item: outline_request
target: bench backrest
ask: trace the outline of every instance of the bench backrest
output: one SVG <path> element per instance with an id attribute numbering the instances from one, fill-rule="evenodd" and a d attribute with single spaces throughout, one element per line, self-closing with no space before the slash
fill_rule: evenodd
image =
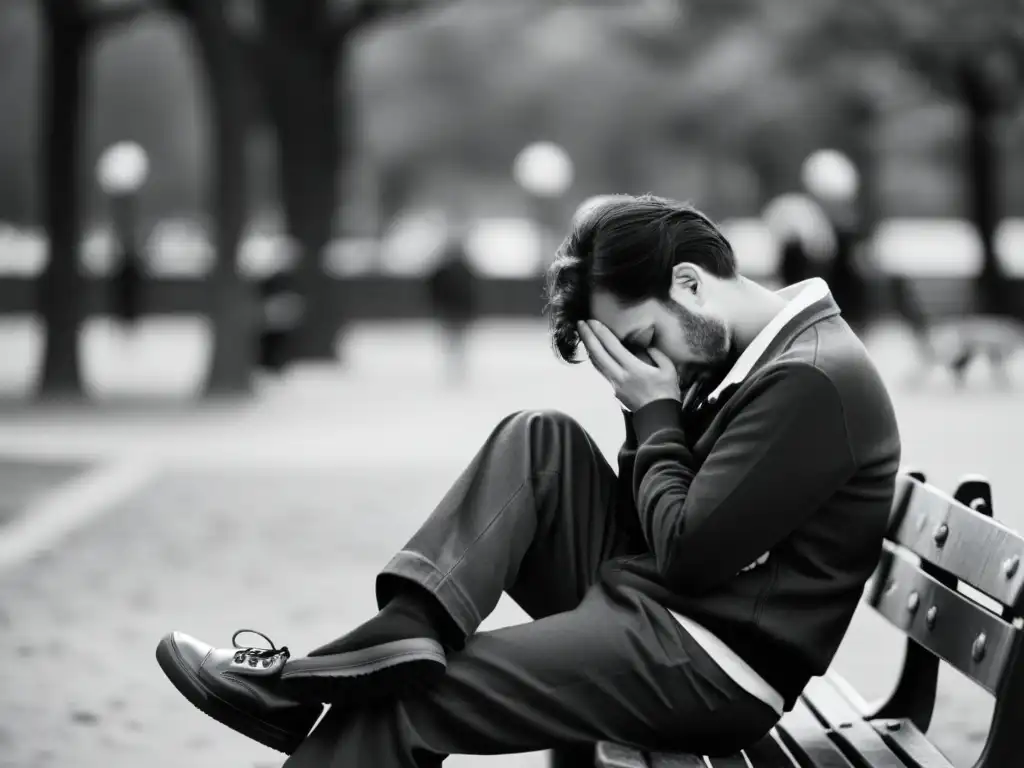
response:
<path id="1" fill-rule="evenodd" d="M 988 747 L 1001 748 L 991 743 L 1000 725 L 1000 710 L 1024 704 L 1024 662 L 1020 658 L 1024 607 L 1024 538 L 993 520 L 989 484 L 981 480 L 962 482 L 954 498 L 923 481 L 923 477 L 906 474 L 899 476 L 890 522 L 879 567 L 864 597 L 871 606 L 916 643 L 950 665 L 995 696 L 998 702 Z"/>
<path id="2" fill-rule="evenodd" d="M 888 534 L 878 573 L 868 597 L 869 603 L 897 628 L 995 695 L 1019 632 L 1012 622 L 1021 612 L 1024 583 L 1024 538 L 985 515 L 984 500 L 972 500 L 976 509 L 909 475 L 900 475 Z"/>

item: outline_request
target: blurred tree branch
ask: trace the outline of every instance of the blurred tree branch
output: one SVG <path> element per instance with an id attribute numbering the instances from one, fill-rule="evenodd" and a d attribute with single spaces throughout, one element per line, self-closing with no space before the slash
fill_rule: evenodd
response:
<path id="1" fill-rule="evenodd" d="M 1007 103 L 1019 98 L 1024 80 L 1024 2 L 1020 0 L 987 0 L 983 3 L 966 0 L 904 0 L 894 3 L 883 0 L 865 0 L 857 4 L 843 3 L 839 0 L 820 3 L 815 23 L 808 25 L 804 39 L 791 51 L 809 65 L 835 54 L 837 49 L 867 55 L 884 55 L 896 59 L 920 75 L 937 91 L 958 100 L 962 97 L 964 69 L 972 69 L 991 80 Z"/>

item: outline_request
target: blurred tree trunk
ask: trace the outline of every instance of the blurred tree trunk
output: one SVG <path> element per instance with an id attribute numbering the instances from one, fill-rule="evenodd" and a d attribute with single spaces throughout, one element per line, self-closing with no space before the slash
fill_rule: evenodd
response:
<path id="1" fill-rule="evenodd" d="M 255 55 L 267 111 L 278 140 L 279 182 L 287 229 L 299 248 L 300 257 L 294 282 L 307 303 L 303 330 L 293 342 L 291 354 L 301 358 L 326 359 L 334 358 L 333 337 L 329 316 L 325 317 L 329 286 L 323 267 L 323 253 L 331 238 L 337 203 L 337 177 L 344 139 L 336 105 L 339 79 L 337 61 L 345 30 L 340 38 L 332 31 L 324 0 L 291 0 L 287 3 L 264 0 L 261 43 Z"/>
<path id="2" fill-rule="evenodd" d="M 39 281 L 37 303 L 45 328 L 42 371 L 37 393 L 42 397 L 76 397 L 82 394 L 78 339 L 83 313 L 82 301 L 84 284 L 78 262 L 78 245 L 81 228 L 80 182 L 81 178 L 81 113 L 83 94 L 83 68 L 88 48 L 89 29 L 86 20 L 71 0 L 48 0 L 41 5 L 45 24 L 41 145 L 44 185 L 43 224 L 49 236 L 49 252 L 46 267 Z"/>
<path id="3" fill-rule="evenodd" d="M 1006 278 L 996 255 L 995 236 L 1001 216 L 999 201 L 1000 196 L 999 151 L 997 133 L 1001 99 L 996 85 L 978 62 L 967 60 L 961 72 L 962 102 L 965 107 L 967 122 L 966 161 L 965 172 L 969 215 L 979 235 L 983 258 L 982 269 L 977 281 L 979 310 L 991 314 L 1012 314 L 1012 304 L 1007 301 Z"/>
<path id="4" fill-rule="evenodd" d="M 848 102 L 846 114 L 850 127 L 849 134 L 851 141 L 847 149 L 849 156 L 859 175 L 859 185 L 857 193 L 855 216 L 859 232 L 865 237 L 869 236 L 880 221 L 881 212 L 879 166 L 875 150 L 879 120 L 877 108 L 869 93 L 855 91 Z"/>
<path id="5" fill-rule="evenodd" d="M 257 328 L 253 300 L 238 271 L 238 251 L 247 212 L 247 180 L 246 143 L 250 121 L 245 64 L 240 43 L 229 25 L 222 2 L 211 0 L 180 0 L 175 4 L 192 26 L 204 73 L 211 126 L 211 174 L 207 189 L 209 212 L 214 229 L 215 263 L 207 281 L 210 320 L 213 337 L 213 355 L 205 386 L 205 395 L 212 396 L 242 394 L 250 390 L 256 357 Z"/>
<path id="6" fill-rule="evenodd" d="M 331 240 L 339 202 L 339 174 L 349 171 L 353 154 L 353 103 L 347 87 L 346 48 L 355 34 L 385 15 L 411 12 L 419 3 L 390 3 L 377 0 L 350 0 L 342 9 L 327 0 L 260 0 L 261 31 L 259 44 L 253 48 L 253 64 L 263 88 L 264 101 L 278 140 L 279 179 L 287 229 L 301 251 L 295 284 L 306 301 L 304 328 L 294 341 L 292 355 L 305 359 L 334 359 L 337 305 L 344 298 L 331 293 L 341 287 L 327 278 L 324 267 L 324 250 Z"/>

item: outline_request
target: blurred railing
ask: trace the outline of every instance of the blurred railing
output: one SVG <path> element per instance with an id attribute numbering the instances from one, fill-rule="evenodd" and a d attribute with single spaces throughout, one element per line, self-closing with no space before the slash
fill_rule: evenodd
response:
<path id="1" fill-rule="evenodd" d="M 891 275 L 904 275 L 927 314 L 938 317 L 966 315 L 975 311 L 973 278 L 981 268 L 980 246 L 970 226 L 960 220 L 889 220 L 876 231 L 870 250 L 869 286 L 873 312 L 880 315 L 890 310 L 889 285 Z M 432 314 L 424 279 L 430 258 L 381 256 L 374 242 L 333 243 L 325 257 L 325 314 L 333 327 L 322 331 L 333 334 L 345 321 L 426 318 Z M 537 244 L 522 229 L 505 222 L 491 241 L 477 243 L 486 256 L 480 259 L 479 306 L 483 316 L 538 317 L 543 305 L 543 277 L 537 274 L 540 255 L 525 253 Z M 177 238 L 176 247 L 151 250 L 165 255 L 142 283 L 140 304 L 145 314 L 164 315 L 208 313 L 211 293 L 204 283 L 212 255 L 207 244 L 193 233 Z M 35 314 L 36 310 L 36 282 L 45 260 L 45 243 L 39 238 L 18 244 L 10 237 L 0 237 L 0 316 Z M 722 223 L 736 249 L 743 274 L 771 284 L 777 264 L 777 251 L 755 219 Z M 86 243 L 83 251 L 84 279 L 83 313 L 87 316 L 107 314 L 111 296 L 109 254 Z M 1024 219 L 1007 219 L 999 230 L 998 249 L 1020 306 L 1024 308 Z M 281 249 L 267 240 L 243 251 L 241 268 L 245 281 L 251 284 L 274 265 L 270 264 Z M 407 241 L 423 242 L 422 232 L 413 232 Z M 15 248 L 23 252 L 12 259 Z"/>
<path id="2" fill-rule="evenodd" d="M 433 314 L 422 279 L 417 277 L 372 275 L 343 278 L 327 278 L 330 287 L 323 292 L 330 308 L 327 312 L 339 325 L 347 320 L 403 320 L 429 317 Z M 482 278 L 478 284 L 480 313 L 485 316 L 500 317 L 539 316 L 543 305 L 543 279 L 539 277 L 525 278 Z M 145 314 L 160 315 L 203 314 L 209 311 L 208 294 L 200 280 L 177 278 L 146 278 L 143 283 L 141 301 Z M 971 277 L 909 277 L 916 295 L 930 314 L 947 317 L 973 313 L 976 308 Z M 30 315 L 36 313 L 36 280 L 32 278 L 0 277 L 0 315 Z M 82 307 L 86 316 L 107 314 L 111 287 L 107 278 L 89 278 L 85 281 Z M 888 277 L 868 277 L 874 311 L 882 314 L 889 310 Z M 1011 278 L 1012 294 L 1024 304 L 1024 278 Z"/>

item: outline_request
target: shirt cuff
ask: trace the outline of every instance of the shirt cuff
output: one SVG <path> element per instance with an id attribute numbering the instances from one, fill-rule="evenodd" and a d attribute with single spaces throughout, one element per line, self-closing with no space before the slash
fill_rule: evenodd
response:
<path id="1" fill-rule="evenodd" d="M 632 421 L 639 443 L 643 443 L 655 433 L 663 429 L 682 429 L 682 419 L 681 404 L 677 399 L 665 398 L 648 403 L 633 413 Z"/>

